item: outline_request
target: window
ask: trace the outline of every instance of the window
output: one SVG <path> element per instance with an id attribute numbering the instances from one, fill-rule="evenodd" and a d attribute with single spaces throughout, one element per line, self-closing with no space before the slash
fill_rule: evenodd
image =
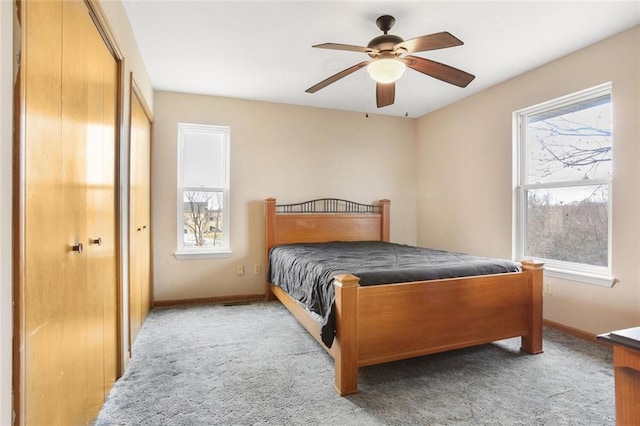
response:
<path id="1" fill-rule="evenodd" d="M 213 257 L 230 253 L 229 236 L 229 172 L 230 128 L 221 126 L 178 123 L 178 192 L 177 197 L 178 203 L 177 258 Z"/>
<path id="2" fill-rule="evenodd" d="M 515 212 L 514 253 L 517 259 L 534 258 L 542 260 L 549 275 L 596 284 L 611 286 L 611 203 L 612 167 L 612 120 L 611 83 L 522 110 L 514 113 L 514 136 L 516 157 L 514 163 L 515 187 L 514 208 Z"/>

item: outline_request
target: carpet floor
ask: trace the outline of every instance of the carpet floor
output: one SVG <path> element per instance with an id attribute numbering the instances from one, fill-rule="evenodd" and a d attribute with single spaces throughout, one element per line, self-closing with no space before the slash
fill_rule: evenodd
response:
<path id="1" fill-rule="evenodd" d="M 614 386 L 611 349 L 549 329 L 544 330 L 544 354 L 532 356 L 519 352 L 519 339 L 510 339 L 480 346 L 359 369 L 359 394 L 339 397 L 333 387 L 334 371 L 333 360 L 279 302 L 260 302 L 238 306 L 206 305 L 154 309 L 144 324 L 133 347 L 133 355 L 124 374 L 114 386 L 96 421 L 96 425 L 460 425 L 585 425 L 602 426 L 615 424 Z"/>

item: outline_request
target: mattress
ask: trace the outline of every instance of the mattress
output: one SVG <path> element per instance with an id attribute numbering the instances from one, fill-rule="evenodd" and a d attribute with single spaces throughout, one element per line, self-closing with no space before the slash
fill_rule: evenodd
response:
<path id="1" fill-rule="evenodd" d="M 315 316 L 322 325 L 321 337 L 324 344 L 331 348 L 335 335 L 334 298 L 333 276 L 349 273 L 359 277 L 361 286 L 420 281 L 515 272 L 521 271 L 521 264 L 508 260 L 473 256 L 466 254 L 378 241 L 358 241 L 352 242 L 303 243 L 283 245 L 274 247 L 270 250 L 268 280 L 272 283 L 280 287 Z"/>

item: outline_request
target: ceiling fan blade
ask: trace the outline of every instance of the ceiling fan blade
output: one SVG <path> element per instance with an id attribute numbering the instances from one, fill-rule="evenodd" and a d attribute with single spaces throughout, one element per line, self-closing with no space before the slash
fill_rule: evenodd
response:
<path id="1" fill-rule="evenodd" d="M 370 61 L 364 61 L 341 71 L 305 90 L 305 92 L 310 93 L 314 93 L 321 89 L 354 72 L 368 65 Z"/>
<path id="2" fill-rule="evenodd" d="M 438 62 L 415 56 L 405 56 L 403 61 L 408 67 L 427 75 L 448 83 L 461 87 L 466 87 L 475 77 L 475 76 L 464 71 L 458 69 Z"/>
<path id="3" fill-rule="evenodd" d="M 337 50 L 350 51 L 366 53 L 377 52 L 377 50 L 366 47 L 360 46 L 351 45 L 334 43 L 325 43 L 321 44 L 315 45 L 311 47 L 317 48 L 330 49 Z"/>
<path id="4" fill-rule="evenodd" d="M 393 104 L 395 99 L 395 82 L 390 83 L 376 83 L 376 100 L 378 108 L 384 107 Z"/>
<path id="5" fill-rule="evenodd" d="M 394 49 L 403 48 L 409 53 L 426 51 L 457 46 L 464 44 L 463 42 L 448 32 L 443 32 L 426 35 L 404 41 L 394 46 Z"/>

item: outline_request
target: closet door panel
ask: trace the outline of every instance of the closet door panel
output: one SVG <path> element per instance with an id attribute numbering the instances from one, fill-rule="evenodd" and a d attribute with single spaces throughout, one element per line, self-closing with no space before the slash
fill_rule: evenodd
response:
<path id="1" fill-rule="evenodd" d="M 87 265 L 87 286 L 88 292 L 87 315 L 87 342 L 88 362 L 87 375 L 90 419 L 96 416 L 118 373 L 117 332 L 116 225 L 115 180 L 115 170 L 117 110 L 117 64 L 92 22 L 87 21 L 88 29 L 87 37 L 89 50 L 89 72 L 88 77 L 89 110 L 86 140 L 86 193 Z"/>
<path id="2" fill-rule="evenodd" d="M 87 289 L 88 293 L 87 304 L 87 391 L 89 410 L 92 418 L 97 415 L 104 399 L 104 355 L 103 346 L 105 341 L 104 316 L 104 302 L 107 286 L 104 280 L 109 278 L 109 253 L 105 250 L 107 241 L 112 238 L 106 227 L 109 197 L 107 193 L 111 191 L 112 185 L 109 180 L 107 159 L 104 158 L 105 144 L 109 143 L 104 136 L 103 128 L 105 115 L 104 106 L 104 60 L 100 46 L 101 42 L 100 36 L 94 31 L 88 31 L 88 76 L 88 116 L 86 140 L 86 195 L 87 205 L 86 209 L 87 231 Z"/>
<path id="3" fill-rule="evenodd" d="M 87 408 L 92 396 L 87 374 L 89 358 L 87 315 L 88 292 L 87 279 L 87 252 L 88 248 L 86 227 L 87 195 L 87 134 L 89 130 L 89 55 L 90 19 L 85 5 L 80 2 L 63 1 L 62 68 L 62 108 L 61 173 L 62 177 L 60 193 L 62 215 L 60 215 L 61 239 L 70 248 L 63 261 L 60 283 L 63 297 L 61 339 L 63 360 L 62 395 L 74 395 L 62 399 L 62 411 L 69 420 L 69 424 L 87 421 Z M 82 252 L 70 249 L 82 243 Z"/>
<path id="4" fill-rule="evenodd" d="M 62 368 L 60 310 L 63 300 L 59 291 L 61 286 L 59 278 L 64 257 L 68 255 L 66 246 L 60 241 L 58 219 L 61 213 L 60 200 L 57 196 L 60 186 L 60 152 L 61 128 L 60 121 L 62 10 L 61 3 L 44 3 L 38 4 L 23 2 L 25 20 L 30 23 L 25 37 L 23 56 L 23 77 L 28 84 L 24 93 L 24 177 L 25 181 L 24 208 L 24 283 L 22 290 L 24 328 L 23 335 L 24 352 L 21 379 L 23 386 L 23 421 L 29 424 L 46 424 L 53 418 L 61 418 L 61 372 Z"/>
<path id="5" fill-rule="evenodd" d="M 132 346 L 143 322 L 150 312 L 152 297 L 151 293 L 150 234 L 150 165 L 151 123 L 139 98 L 137 92 L 133 91 L 131 95 L 130 159 L 130 323 L 130 342 Z"/>
<path id="6" fill-rule="evenodd" d="M 141 190 L 139 206 L 140 213 L 143 226 L 142 239 L 140 247 L 140 257 L 141 299 L 141 318 L 143 322 L 146 319 L 150 311 L 152 303 L 151 284 L 151 231 L 150 202 L 151 186 L 150 182 L 151 170 L 151 124 L 148 118 L 140 106 L 140 109 L 143 114 L 140 118 L 139 128 L 140 148 L 140 158 L 142 163 L 140 180 L 141 184 Z"/>
<path id="7" fill-rule="evenodd" d="M 138 155 L 140 141 L 138 135 L 136 122 L 138 114 L 136 108 L 139 104 L 135 95 L 132 92 L 131 97 L 130 151 L 129 184 L 129 237 L 129 345 L 131 351 L 133 348 L 133 344 L 142 324 L 141 311 L 140 241 L 142 237 L 142 226 L 138 209 L 139 201 L 141 194 L 140 182 L 139 182 L 141 162 Z"/>

